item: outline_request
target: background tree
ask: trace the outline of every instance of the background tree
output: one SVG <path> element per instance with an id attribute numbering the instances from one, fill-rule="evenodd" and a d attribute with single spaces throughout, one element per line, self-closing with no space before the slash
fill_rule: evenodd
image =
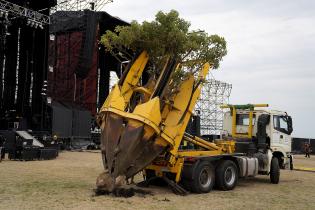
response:
<path id="1" fill-rule="evenodd" d="M 130 26 L 117 26 L 114 32 L 112 31 L 107 31 L 101 38 L 101 42 L 105 47 L 106 50 L 111 52 L 114 55 L 132 57 L 129 52 L 135 52 L 145 50 L 148 52 L 152 66 L 152 70 L 156 73 L 160 71 L 167 57 L 175 57 L 178 61 L 188 67 L 189 71 L 192 71 L 207 62 L 211 63 L 215 69 L 217 69 L 221 60 L 227 53 L 226 46 L 226 42 L 224 38 L 217 35 L 209 35 L 203 31 L 189 31 L 190 23 L 179 17 L 178 11 L 172 10 L 168 13 L 164 13 L 160 10 L 156 15 L 154 21 L 149 22 L 145 21 L 141 24 L 136 21 L 132 21 Z M 178 77 L 182 77 L 182 71 Z"/>

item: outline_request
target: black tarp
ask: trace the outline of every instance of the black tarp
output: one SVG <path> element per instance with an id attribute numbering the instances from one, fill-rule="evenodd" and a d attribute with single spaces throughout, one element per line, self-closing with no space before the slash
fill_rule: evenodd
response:
<path id="1" fill-rule="evenodd" d="M 84 137 L 90 137 L 91 121 L 92 117 L 90 112 L 86 110 L 78 109 L 73 109 L 72 116 L 72 132 L 73 136 Z"/>
<path id="2" fill-rule="evenodd" d="M 66 138 L 72 135 L 72 110 L 57 102 L 53 102 L 52 107 L 52 134 L 55 135 L 56 135 L 61 138 Z"/>
<path id="3" fill-rule="evenodd" d="M 66 138 L 75 137 L 88 138 L 90 137 L 91 121 L 92 117 L 89 111 L 73 105 L 61 103 L 55 101 L 51 104 L 52 112 L 52 135 L 56 135 L 60 138 Z"/>
<path id="4" fill-rule="evenodd" d="M 130 24 L 116 17 L 114 17 L 105 12 L 98 12 L 86 10 L 84 11 L 58 11 L 51 16 L 50 34 L 56 35 L 57 40 L 58 35 L 69 34 L 73 32 L 82 32 L 82 36 L 83 38 L 79 54 L 78 64 L 75 64 L 76 74 L 83 79 L 92 63 L 94 46 L 95 42 L 95 38 L 98 38 L 108 30 L 114 31 L 115 27 L 119 25 L 127 25 Z M 105 51 L 104 47 L 100 44 L 98 51 L 98 68 L 100 69 L 99 82 L 101 84 L 97 92 L 99 100 L 98 107 L 101 107 L 105 100 L 109 92 L 109 83 L 110 71 L 115 71 L 120 78 L 120 64 L 110 53 Z M 55 64 L 54 50 L 59 50 L 56 48 L 50 51 L 50 65 L 54 66 Z"/>
<path id="5" fill-rule="evenodd" d="M 80 50 L 79 57 L 79 61 L 75 71 L 78 77 L 85 78 L 88 72 L 91 67 L 93 59 L 94 46 L 97 36 L 98 29 L 98 25 L 101 21 L 101 25 L 108 27 L 109 22 L 112 26 L 114 21 L 115 26 L 120 25 L 126 25 L 127 23 L 117 18 L 111 16 L 105 12 L 98 12 L 87 10 L 84 11 L 58 11 L 51 16 L 51 20 L 52 24 L 50 26 L 50 33 L 54 34 L 63 33 L 71 31 L 80 31 L 83 33 L 82 40 L 82 46 Z"/>

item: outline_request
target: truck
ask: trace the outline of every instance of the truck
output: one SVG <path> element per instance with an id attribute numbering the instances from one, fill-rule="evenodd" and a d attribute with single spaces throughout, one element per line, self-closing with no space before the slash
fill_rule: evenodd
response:
<path id="1" fill-rule="evenodd" d="M 125 70 L 118 82 L 112 89 L 100 110 L 97 120 L 101 129 L 101 151 L 104 168 L 104 172 L 98 177 L 96 185 L 100 189 L 111 191 L 119 186 L 119 180 L 130 178 L 142 170 L 144 176 L 144 185 L 148 185 L 157 179 L 163 179 L 172 189 L 176 194 L 185 195 L 190 192 L 199 193 L 206 193 L 211 191 L 215 185 L 220 190 L 233 190 L 240 177 L 255 176 L 259 174 L 269 175 L 271 183 L 278 184 L 280 175 L 280 168 L 293 168 L 293 158 L 290 152 L 291 146 L 292 118 L 284 112 L 262 110 L 258 108 L 266 106 L 262 104 L 234 105 L 223 105 L 222 108 L 227 109 L 224 118 L 224 131 L 220 138 L 210 142 L 186 132 L 186 128 L 193 114 L 194 107 L 200 95 L 203 82 L 212 66 L 207 62 L 197 69 L 191 70 L 171 56 L 167 60 L 158 74 L 146 74 L 150 69 L 149 54 L 144 51 L 134 57 Z"/>

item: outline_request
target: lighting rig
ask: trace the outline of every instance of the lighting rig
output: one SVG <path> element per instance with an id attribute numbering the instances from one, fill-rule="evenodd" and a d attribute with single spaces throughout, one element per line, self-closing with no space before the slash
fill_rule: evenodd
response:
<path id="1" fill-rule="evenodd" d="M 2 0 L 0 0 L 0 17 L 7 19 L 5 20 L 12 19 L 22 17 L 26 18 L 27 22 L 27 23 L 30 27 L 39 28 L 43 29 L 43 26 L 46 25 L 50 24 L 50 17 L 48 16 L 33 10 L 14 4 L 13 3 Z"/>

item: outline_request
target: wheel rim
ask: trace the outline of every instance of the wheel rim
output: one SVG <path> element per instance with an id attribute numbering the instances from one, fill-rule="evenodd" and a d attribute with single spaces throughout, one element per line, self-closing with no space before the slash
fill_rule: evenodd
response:
<path id="1" fill-rule="evenodd" d="M 207 188 L 211 183 L 212 179 L 211 176 L 211 172 L 209 167 L 207 167 L 203 169 L 200 174 L 199 179 L 200 184 L 203 188 Z"/>
<path id="2" fill-rule="evenodd" d="M 225 183 L 230 186 L 231 185 L 233 185 L 235 181 L 236 177 L 235 168 L 230 166 L 226 168 L 224 175 Z"/>

